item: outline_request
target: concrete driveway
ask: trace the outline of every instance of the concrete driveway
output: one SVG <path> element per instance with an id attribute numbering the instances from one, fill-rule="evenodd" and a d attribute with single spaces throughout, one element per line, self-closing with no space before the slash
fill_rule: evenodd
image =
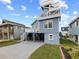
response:
<path id="1" fill-rule="evenodd" d="M 27 42 L 22 42 L 18 44 L 13 45 L 5 47 L 1 47 L 0 50 L 0 59 L 28 59 L 29 56 L 38 48 L 44 44 L 45 43 L 37 42 L 31 42 L 25 41 Z"/>

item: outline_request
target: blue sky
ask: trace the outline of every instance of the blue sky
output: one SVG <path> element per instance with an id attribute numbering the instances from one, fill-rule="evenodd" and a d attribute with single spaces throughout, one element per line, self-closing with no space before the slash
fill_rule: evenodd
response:
<path id="1" fill-rule="evenodd" d="M 35 18 L 40 15 L 41 10 L 40 7 L 39 0 L 0 0 L 0 19 L 6 19 L 14 21 L 20 23 L 30 26 L 33 21 L 37 19 Z M 63 26 L 67 26 L 78 14 L 79 10 L 78 5 L 79 7 L 79 0 L 56 0 L 60 2 L 62 8 L 61 9 L 61 14 L 62 18 L 60 22 L 60 27 Z"/>

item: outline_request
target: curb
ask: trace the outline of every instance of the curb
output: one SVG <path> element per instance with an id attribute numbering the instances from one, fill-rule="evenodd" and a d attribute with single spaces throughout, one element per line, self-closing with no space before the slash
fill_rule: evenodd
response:
<path id="1" fill-rule="evenodd" d="M 60 47 L 60 51 L 61 53 L 62 59 L 66 59 L 64 54 L 62 50 L 62 47 L 60 45 L 59 49 Z"/>

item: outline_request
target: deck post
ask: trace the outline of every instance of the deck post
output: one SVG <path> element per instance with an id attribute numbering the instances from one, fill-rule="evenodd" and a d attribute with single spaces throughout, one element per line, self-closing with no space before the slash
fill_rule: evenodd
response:
<path id="1" fill-rule="evenodd" d="M 10 39 L 9 32 L 8 34 L 7 32 L 8 38 L 9 41 Z"/>
<path id="2" fill-rule="evenodd" d="M 35 33 L 33 33 L 33 41 L 35 41 Z"/>
<path id="3" fill-rule="evenodd" d="M 4 41 L 4 33 L 2 31 L 2 38 Z"/>

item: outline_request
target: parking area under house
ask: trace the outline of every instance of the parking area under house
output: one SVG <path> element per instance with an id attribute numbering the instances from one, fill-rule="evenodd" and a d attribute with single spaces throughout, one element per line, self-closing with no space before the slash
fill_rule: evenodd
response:
<path id="1" fill-rule="evenodd" d="M 40 33 L 30 32 L 28 33 L 24 33 L 24 34 L 23 38 L 24 36 L 23 40 L 26 41 L 35 41 L 44 42 L 44 33 Z"/>

